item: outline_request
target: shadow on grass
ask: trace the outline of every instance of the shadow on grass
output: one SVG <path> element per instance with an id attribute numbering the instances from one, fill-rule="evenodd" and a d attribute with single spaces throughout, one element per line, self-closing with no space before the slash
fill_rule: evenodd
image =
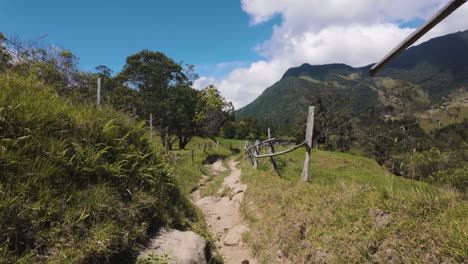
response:
<path id="1" fill-rule="evenodd" d="M 231 149 L 230 150 L 233 155 L 237 155 L 242 151 L 238 148 L 233 148 Z"/>
<path id="2" fill-rule="evenodd" d="M 222 160 L 226 159 L 228 157 L 227 155 L 217 154 L 211 154 L 207 156 L 205 160 L 202 161 L 202 164 L 205 165 L 210 165 L 216 162 L 216 161 L 221 159 Z"/>

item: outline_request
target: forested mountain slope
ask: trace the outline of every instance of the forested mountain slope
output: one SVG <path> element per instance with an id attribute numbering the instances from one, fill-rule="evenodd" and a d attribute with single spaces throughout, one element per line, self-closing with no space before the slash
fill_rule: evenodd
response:
<path id="1" fill-rule="evenodd" d="M 382 104 L 375 112 L 383 114 L 396 114 L 407 111 L 422 111 L 428 109 L 435 104 L 442 103 L 449 95 L 467 87 L 468 80 L 468 30 L 436 38 L 409 49 L 394 61 L 383 71 L 373 79 L 367 75 L 371 65 L 359 68 L 355 68 L 344 64 L 314 65 L 304 64 L 299 67 L 289 69 L 279 81 L 264 91 L 258 98 L 248 105 L 235 112 L 238 119 L 253 117 L 276 126 L 280 126 L 291 123 L 298 114 L 307 110 L 307 105 L 317 104 L 318 99 L 323 106 L 338 106 L 338 110 L 348 107 L 355 114 Z"/>

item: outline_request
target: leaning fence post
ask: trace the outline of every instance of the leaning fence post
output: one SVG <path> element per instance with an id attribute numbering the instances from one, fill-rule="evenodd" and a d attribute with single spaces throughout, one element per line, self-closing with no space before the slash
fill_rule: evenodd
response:
<path id="1" fill-rule="evenodd" d="M 306 183 L 309 179 L 309 175 L 310 157 L 312 145 L 313 132 L 314 120 L 314 112 L 315 108 L 314 106 L 310 106 L 309 108 L 307 124 L 306 135 L 305 141 L 306 139 L 306 155 L 301 180 Z"/>
<path id="2" fill-rule="evenodd" d="M 278 171 L 276 162 L 274 157 L 272 156 L 271 155 L 270 160 L 272 165 L 272 169 L 279 173 Z M 270 141 L 269 144 L 269 150 L 270 154 L 274 154 L 274 149 L 273 142 Z M 272 137 L 271 136 L 271 130 L 272 129 L 268 128 L 268 139 L 269 141 Z"/>

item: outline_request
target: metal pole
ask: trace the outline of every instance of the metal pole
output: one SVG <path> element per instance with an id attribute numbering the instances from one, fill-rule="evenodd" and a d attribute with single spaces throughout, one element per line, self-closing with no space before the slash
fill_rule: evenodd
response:
<path id="1" fill-rule="evenodd" d="M 370 75 L 373 76 L 379 72 L 382 68 L 399 55 L 418 40 L 430 30 L 442 21 L 466 2 L 468 0 L 452 0 L 430 19 L 421 27 L 408 37 L 400 44 L 381 60 L 380 62 L 373 66 L 369 72 Z"/>

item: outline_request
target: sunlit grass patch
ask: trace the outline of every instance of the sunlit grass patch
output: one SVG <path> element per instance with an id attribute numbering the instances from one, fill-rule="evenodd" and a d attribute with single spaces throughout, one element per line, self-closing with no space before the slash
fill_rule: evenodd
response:
<path id="1" fill-rule="evenodd" d="M 262 263 L 282 263 L 288 261 L 292 263 L 324 262 L 331 263 L 384 263 L 388 262 L 407 263 L 461 262 L 468 257 L 468 225 L 466 221 L 468 217 L 468 205 L 459 193 L 392 175 L 383 170 L 374 160 L 348 154 L 319 151 L 312 151 L 311 178 L 310 182 L 305 184 L 300 182 L 305 152 L 300 150 L 280 157 L 284 163 L 280 178 L 266 166 L 267 170 L 254 170 L 249 162 L 244 162 L 242 179 L 248 186 L 242 211 L 251 228 L 251 236 L 248 241 Z M 268 164 L 269 160 L 262 160 L 263 164 Z"/>

